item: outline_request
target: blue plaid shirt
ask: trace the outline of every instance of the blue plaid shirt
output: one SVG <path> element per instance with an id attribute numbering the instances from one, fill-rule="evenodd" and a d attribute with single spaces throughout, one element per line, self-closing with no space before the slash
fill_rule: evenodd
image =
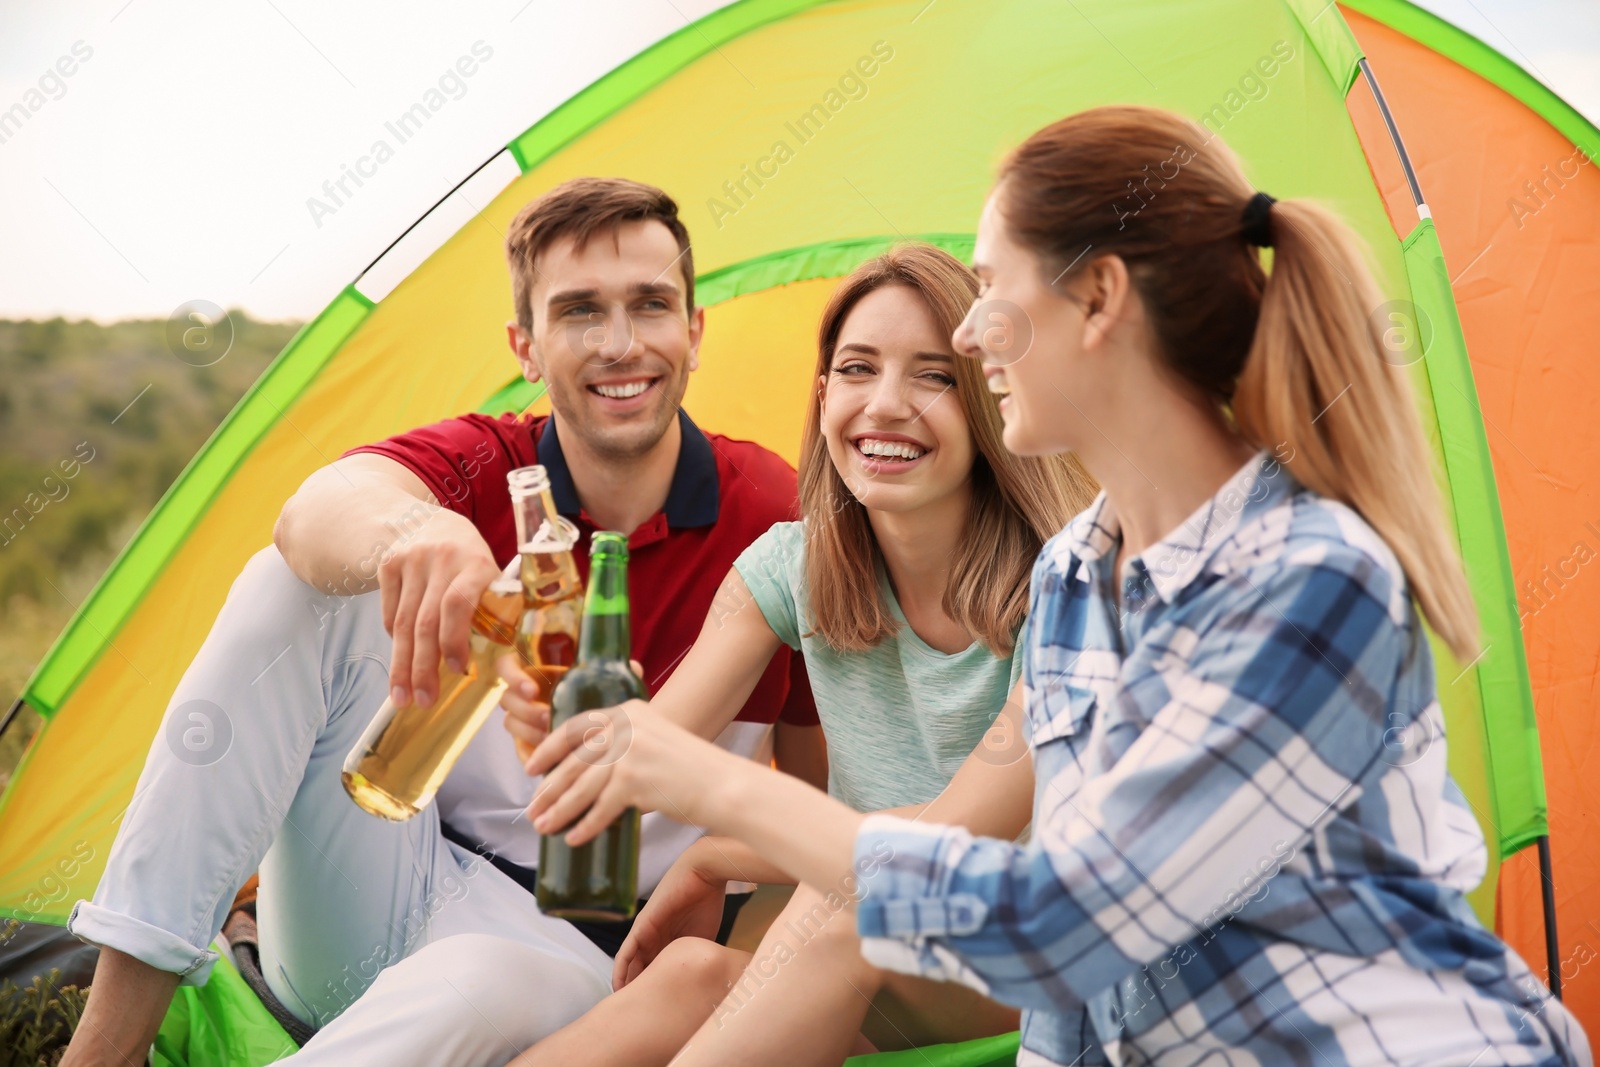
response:
<path id="1" fill-rule="evenodd" d="M 1120 528 L 1104 495 L 1045 546 L 1034 570 L 1024 686 L 1036 783 L 1031 842 L 1021 845 L 884 815 L 869 816 L 856 842 L 863 954 L 880 967 L 964 983 L 1024 1010 L 1020 1064 L 1544 1064 L 1590 1064 L 1584 1033 L 1514 953 L 1479 924 L 1463 896 L 1486 872 L 1484 838 L 1463 795 L 1448 774 L 1430 651 L 1395 557 L 1354 511 L 1307 491 L 1263 451 L 1172 534 L 1124 564 L 1119 607 L 1113 570 Z"/>

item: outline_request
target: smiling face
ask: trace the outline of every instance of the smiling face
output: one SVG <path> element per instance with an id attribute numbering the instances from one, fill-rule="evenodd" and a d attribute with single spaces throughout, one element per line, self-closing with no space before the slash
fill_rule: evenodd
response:
<path id="1" fill-rule="evenodd" d="M 980 280 L 980 295 L 952 338 L 957 353 L 982 360 L 991 392 L 1001 395 L 1000 410 L 1005 423 L 1004 444 L 1015 455 L 1044 455 L 1070 451 L 1090 424 L 1083 412 L 1092 410 L 1097 379 L 1084 368 L 1084 305 L 1062 287 L 1053 287 L 1039 256 L 1013 239 L 999 206 L 1002 190 L 997 189 L 989 198 L 980 217 L 974 251 L 975 270 Z"/>
<path id="2" fill-rule="evenodd" d="M 893 284 L 869 292 L 854 305 L 840 326 L 830 367 L 818 383 L 822 391 L 820 428 L 832 463 L 851 492 L 869 511 L 910 512 L 969 493 L 975 446 L 956 389 L 950 343 L 924 300 L 909 286 Z"/>
<path id="3" fill-rule="evenodd" d="M 670 231 L 657 220 L 624 222 L 612 233 L 598 233 L 579 249 L 571 236 L 557 239 L 538 255 L 530 299 L 533 327 L 527 334 L 513 322 L 509 328 L 512 344 L 529 380 L 544 379 L 564 440 L 574 435 L 597 456 L 625 460 L 643 455 L 660 443 L 673 422 L 695 366 L 703 325 L 703 310 L 688 311 L 680 248 Z"/>

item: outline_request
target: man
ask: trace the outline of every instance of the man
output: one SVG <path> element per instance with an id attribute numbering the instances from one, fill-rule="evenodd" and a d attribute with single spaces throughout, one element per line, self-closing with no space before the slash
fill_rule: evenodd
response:
<path id="1" fill-rule="evenodd" d="M 466 415 L 355 450 L 310 477 L 283 509 L 270 547 L 248 563 L 169 705 L 169 717 L 212 707 L 233 729 L 229 754 L 201 767 L 157 737 L 93 902 L 79 901 L 68 926 L 103 949 L 87 1008 L 64 1063 L 70 1066 L 141 1061 L 179 981 L 203 982 L 216 955 L 209 950 L 239 886 L 260 866 L 260 966 L 271 993 L 297 1020 L 322 1029 L 299 1054 L 304 1063 L 499 1063 L 583 1012 L 607 992 L 617 929 L 586 931 L 539 913 L 529 892 L 538 839 L 521 814 L 534 792 L 504 731 L 482 731 L 428 809 L 404 824 L 366 815 L 343 793 L 340 764 L 384 698 L 427 705 L 437 697 L 439 661 L 466 662 L 470 608 L 517 550 L 505 473 L 536 461 L 548 467 L 558 508 L 580 526 L 580 570 L 594 529 L 630 531 L 634 653 L 654 689 L 691 645 L 734 558 L 772 523 L 794 517 L 796 476 L 780 458 L 750 443 L 702 434 L 679 408 L 704 330 L 704 309 L 694 308 L 689 240 L 672 200 L 658 189 L 618 179 L 574 179 L 526 206 L 506 239 L 517 317 L 506 330 L 525 377 L 546 382 L 554 414 L 548 420 Z M 779 764 L 820 778 L 820 733 L 801 670 L 781 651 L 721 744 L 760 758 L 780 712 Z M 650 818 L 644 834 L 640 890 L 647 892 L 694 834 Z M 489 975 L 473 965 L 481 937 L 505 938 L 526 950 L 515 973 Z M 430 1022 L 429 1004 L 461 996 L 487 1023 L 469 1030 Z M 421 967 L 402 963 L 420 947 L 449 938 Z"/>

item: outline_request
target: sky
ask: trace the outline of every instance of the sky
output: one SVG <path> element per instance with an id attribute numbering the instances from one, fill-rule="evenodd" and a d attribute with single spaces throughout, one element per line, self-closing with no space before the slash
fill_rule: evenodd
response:
<path id="1" fill-rule="evenodd" d="M 589 0 L 483 0 L 470 4 L 250 0 L 224 5 L 191 0 L 111 0 L 89 3 L 7 0 L 0 8 L 0 115 L 38 87 L 46 99 L 19 127 L 0 126 L 0 318 L 164 318 L 187 301 L 202 300 L 273 320 L 312 318 L 392 240 L 467 174 L 553 107 L 655 40 L 720 7 L 725 0 L 640 0 L 595 33 Z M 1422 0 L 1426 7 L 1504 52 L 1600 124 L 1600 5 L 1591 0 Z M 400 144 L 386 126 L 433 90 L 446 99 L 426 125 Z M 336 202 L 323 188 L 365 157 L 366 180 Z M 380 138 L 394 149 L 379 163 L 369 153 Z"/>

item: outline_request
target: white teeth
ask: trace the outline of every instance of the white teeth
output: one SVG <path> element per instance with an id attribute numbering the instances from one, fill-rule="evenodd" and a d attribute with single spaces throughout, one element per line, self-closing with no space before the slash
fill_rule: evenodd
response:
<path id="1" fill-rule="evenodd" d="M 1003 374 L 997 374 L 987 378 L 987 387 L 989 392 L 993 394 L 1002 396 L 1009 395 L 1010 387 Z"/>
<path id="2" fill-rule="evenodd" d="M 927 450 L 910 443 L 864 438 L 856 442 L 857 447 L 863 454 L 874 457 L 911 460 L 922 456 Z"/>
<path id="3" fill-rule="evenodd" d="M 599 393 L 609 398 L 625 399 L 640 395 L 649 387 L 649 381 L 640 381 L 623 385 L 596 385 L 592 387 Z"/>

